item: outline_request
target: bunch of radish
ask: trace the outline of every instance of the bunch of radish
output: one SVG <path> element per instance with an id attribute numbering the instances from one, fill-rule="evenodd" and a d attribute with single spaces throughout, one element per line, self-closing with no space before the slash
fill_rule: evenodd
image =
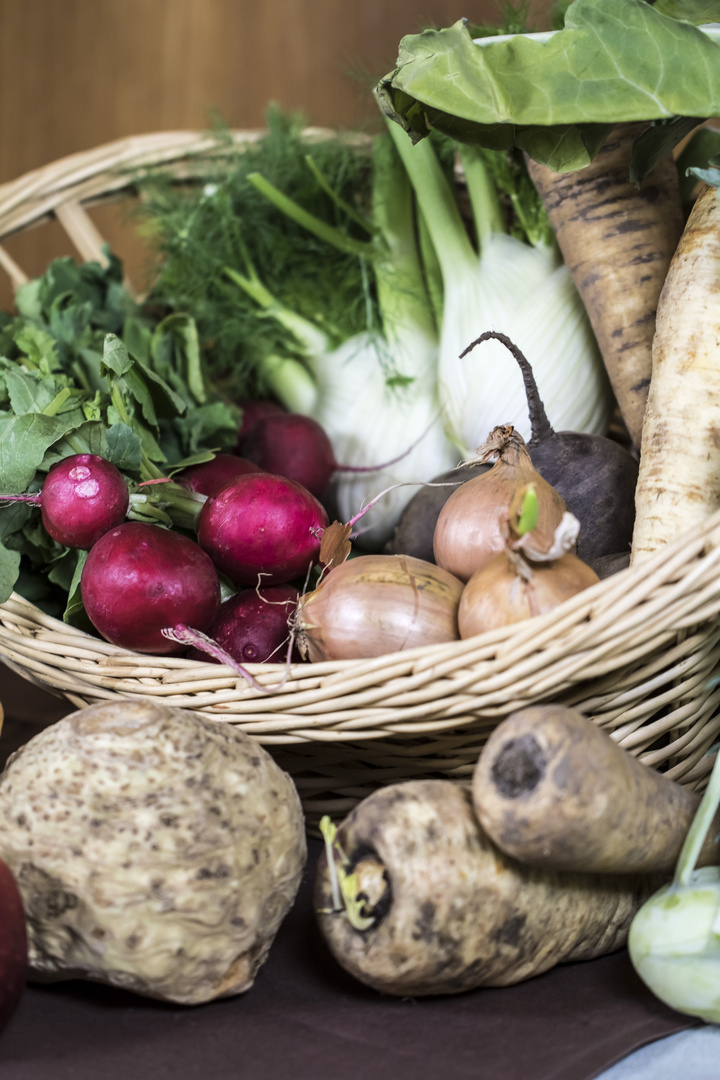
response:
<path id="1" fill-rule="evenodd" d="M 328 515 L 321 502 L 297 481 L 266 471 L 236 455 L 216 454 L 212 460 L 180 471 L 176 481 L 199 494 L 195 536 L 144 520 L 127 520 L 131 500 L 127 480 L 117 468 L 99 455 L 81 454 L 67 457 L 49 470 L 40 492 L 4 498 L 40 506 L 45 529 L 62 546 L 87 550 L 80 581 L 82 601 L 91 624 L 107 640 L 124 648 L 160 655 L 186 651 L 192 645 L 207 658 L 232 663 L 244 673 L 243 662 L 275 658 L 280 644 L 289 637 L 288 625 L 299 593 L 289 582 L 306 577 L 317 562 Z M 226 604 L 222 604 L 223 582 L 228 590 L 239 589 Z"/>
<path id="2" fill-rule="evenodd" d="M 317 492 L 325 488 L 336 462 L 325 446 L 327 439 L 317 423 L 268 403 L 258 403 L 255 413 L 248 407 L 245 433 L 240 433 L 235 451 L 178 470 L 173 477 L 176 490 L 189 489 L 197 500 L 193 531 L 132 518 L 133 504 L 125 477 L 97 454 L 69 456 L 49 471 L 40 493 L 14 497 L 40 506 L 47 532 L 64 546 L 88 549 L 79 582 L 85 612 L 99 634 L 120 647 L 153 654 L 187 653 L 194 659 L 227 663 L 258 687 L 245 665 L 275 660 L 300 656 L 311 661 L 362 658 L 465 637 L 544 612 L 599 579 L 573 552 L 579 526 L 559 492 L 536 471 L 522 437 L 509 425 L 496 427 L 474 463 L 496 462 L 466 482 L 454 481 L 434 527 L 434 560 L 420 559 L 410 553 L 357 555 L 350 560 L 352 529 L 373 503 L 363 508 L 348 524 L 333 523 L 318 495 L 288 473 L 304 474 Z M 320 564 L 314 588 L 308 590 L 311 572 Z"/>

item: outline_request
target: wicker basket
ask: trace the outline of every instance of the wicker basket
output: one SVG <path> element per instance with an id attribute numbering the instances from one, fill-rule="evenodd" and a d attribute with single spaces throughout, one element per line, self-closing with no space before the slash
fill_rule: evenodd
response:
<path id="1" fill-rule="evenodd" d="M 720 729 L 720 687 L 714 681 L 720 655 L 720 517 L 720 513 L 640 567 L 624 571 L 580 594 L 549 615 L 465 641 L 410 650 L 372 660 L 294 665 L 285 681 L 281 664 L 252 668 L 267 692 L 255 690 L 228 668 L 175 657 L 155 657 L 127 652 L 49 617 L 16 594 L 0 608 L 0 655 L 14 672 L 79 706 L 117 696 L 149 699 L 187 708 L 222 722 L 234 723 L 266 745 L 295 779 L 310 821 L 325 811 L 340 815 L 377 786 L 404 779 L 433 776 L 468 778 L 489 731 L 510 711 L 533 702 L 554 701 L 578 706 L 630 752 L 689 787 L 702 787 L 712 764 L 707 754 Z M 121 194 L 130 185 L 129 171 L 145 163 L 172 162 L 179 175 L 192 176 L 193 159 L 210 151 L 211 143 L 204 135 L 182 132 L 130 138 L 72 156 L 0 187 L 0 237 L 57 217 L 83 259 L 102 259 L 103 240 L 84 207 Z M 0 245 L 0 261 L 16 287 L 27 277 Z M 238 141 L 254 138 L 256 133 L 237 133 Z"/>

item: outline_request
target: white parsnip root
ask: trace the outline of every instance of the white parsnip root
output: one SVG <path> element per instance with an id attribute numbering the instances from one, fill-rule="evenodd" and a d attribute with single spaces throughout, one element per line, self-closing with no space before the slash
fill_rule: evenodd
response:
<path id="1" fill-rule="evenodd" d="M 652 374 L 642 436 L 640 465 L 636 496 L 636 518 L 632 548 L 632 563 L 639 563 L 704 520 L 720 507 L 720 202 L 717 188 L 706 185 L 696 200 L 667 275 L 658 304 L 652 354 Z"/>

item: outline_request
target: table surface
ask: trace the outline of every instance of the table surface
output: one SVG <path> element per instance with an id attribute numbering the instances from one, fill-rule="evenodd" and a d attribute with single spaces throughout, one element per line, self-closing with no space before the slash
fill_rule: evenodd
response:
<path id="1" fill-rule="evenodd" d="M 336 1080 L 353 1080 L 370 1075 L 375 1080 L 435 1080 L 447 1073 L 458 1080 L 592 1080 L 640 1047 L 689 1028 L 694 1022 L 657 1002 L 635 974 L 625 949 L 594 961 L 564 965 L 515 987 L 479 990 L 455 996 L 404 1000 L 381 995 L 354 981 L 331 957 L 318 932 L 311 901 L 311 882 L 320 844 L 311 840 L 308 865 L 298 897 L 252 987 L 241 996 L 190 1008 L 157 1002 L 80 980 L 48 985 L 29 984 L 14 1016 L 0 1037 L 0 1074 L 3 1080 L 145 1080 L 208 1080 L 282 1080 L 329 1076 Z M 0 759 L 71 707 L 31 686 L 0 664 L 0 698 L 7 716 L 0 740 Z"/>

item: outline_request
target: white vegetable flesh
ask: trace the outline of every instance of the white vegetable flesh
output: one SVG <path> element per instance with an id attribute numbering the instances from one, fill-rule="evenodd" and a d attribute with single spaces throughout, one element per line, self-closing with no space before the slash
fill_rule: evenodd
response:
<path id="1" fill-rule="evenodd" d="M 467 457 L 485 439 L 487 432 L 499 423 L 511 423 L 527 440 L 531 435 L 526 396 L 521 377 L 500 342 L 487 342 L 487 352 L 460 355 L 483 331 L 494 330 L 508 335 L 529 358 L 554 429 L 606 433 L 612 402 L 607 376 L 581 299 L 555 245 L 531 245 L 504 233 L 481 163 L 467 148 L 460 151 L 468 182 L 478 241 L 478 251 L 472 246 L 455 201 L 428 139 L 412 145 L 405 134 L 390 124 L 396 144 L 410 176 L 437 255 L 443 279 L 444 294 L 439 351 L 439 395 L 449 435 Z"/>
<path id="2" fill-rule="evenodd" d="M 671 264 L 658 303 L 652 354 L 652 373 L 642 433 L 641 453 L 635 503 L 636 517 L 632 545 L 632 563 L 640 563 L 701 522 L 720 507 L 720 206 L 717 189 L 707 185 L 696 200 Z"/>

